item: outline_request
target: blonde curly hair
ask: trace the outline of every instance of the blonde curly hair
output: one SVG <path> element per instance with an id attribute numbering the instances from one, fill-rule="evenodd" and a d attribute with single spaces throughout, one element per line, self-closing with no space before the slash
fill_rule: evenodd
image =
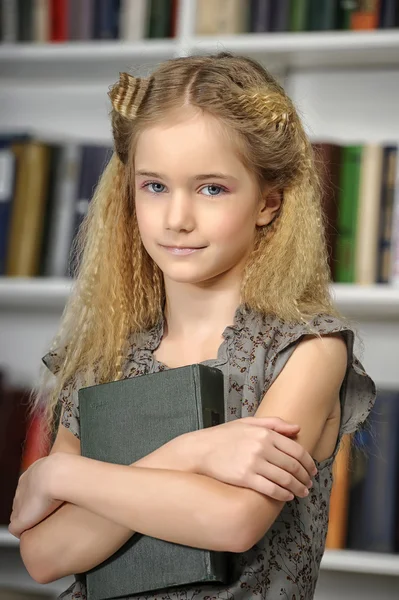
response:
<path id="1" fill-rule="evenodd" d="M 163 63 L 145 80 L 123 73 L 109 93 L 112 103 L 111 117 L 114 140 L 114 153 L 99 181 L 74 247 L 78 266 L 75 273 L 73 289 L 64 309 L 59 331 L 52 344 L 49 356 L 55 358 L 54 377 L 42 366 L 40 382 L 33 394 L 33 409 L 45 404 L 48 432 L 52 431 L 56 406 L 62 390 L 79 378 L 80 386 L 120 379 L 123 375 L 123 363 L 128 351 L 131 334 L 142 332 L 155 325 L 162 316 L 165 294 L 162 272 L 143 247 L 135 214 L 134 157 L 137 140 L 143 130 L 163 120 L 165 116 L 186 106 L 191 106 L 218 119 L 231 138 L 244 165 L 255 174 L 260 191 L 266 183 L 282 193 L 282 203 L 279 213 L 270 225 L 257 229 L 254 247 L 245 269 L 241 290 L 242 302 L 251 309 L 289 321 L 309 321 L 316 315 L 322 313 L 340 316 L 330 297 L 329 286 L 331 278 L 326 250 L 324 217 L 321 205 L 321 187 L 316 157 L 294 105 L 276 79 L 255 60 L 225 52 L 212 55 L 174 58 Z M 49 392 L 50 376 L 53 384 Z"/>

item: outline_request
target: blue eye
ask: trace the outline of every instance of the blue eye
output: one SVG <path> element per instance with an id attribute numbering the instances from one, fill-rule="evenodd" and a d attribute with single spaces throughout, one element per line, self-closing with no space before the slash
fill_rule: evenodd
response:
<path id="1" fill-rule="evenodd" d="M 226 192 L 227 190 L 221 186 L 215 185 L 216 184 L 212 184 L 208 185 L 201 189 L 207 189 L 220 190 Z M 206 195 L 213 196 L 221 195 L 219 194 L 212 193 L 208 194 L 204 194 Z"/>
<path id="2" fill-rule="evenodd" d="M 165 186 L 164 185 L 157 182 L 150 182 L 148 183 L 143 185 L 143 188 L 148 188 L 148 186 L 160 186 L 161 188 L 165 188 Z M 154 191 L 148 190 L 151 192 L 149 193 L 157 194 L 162 192 L 163 191 L 158 189 Z"/>

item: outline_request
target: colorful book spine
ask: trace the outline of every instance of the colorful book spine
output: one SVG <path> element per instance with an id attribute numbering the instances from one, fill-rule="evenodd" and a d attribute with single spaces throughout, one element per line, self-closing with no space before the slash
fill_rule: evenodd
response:
<path id="1" fill-rule="evenodd" d="M 338 223 L 337 260 L 337 282 L 344 283 L 354 283 L 355 279 L 355 250 L 357 227 L 360 174 L 362 153 L 362 146 L 358 145 L 342 147 L 342 161 L 340 179 L 340 189 Z"/>

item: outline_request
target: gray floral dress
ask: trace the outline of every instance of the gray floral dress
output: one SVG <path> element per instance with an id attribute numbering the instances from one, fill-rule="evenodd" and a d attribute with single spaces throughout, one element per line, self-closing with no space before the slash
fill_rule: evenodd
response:
<path id="1" fill-rule="evenodd" d="M 317 465 L 318 473 L 313 480 L 314 484 L 308 497 L 287 502 L 273 525 L 261 540 L 249 550 L 239 554 L 231 553 L 233 583 L 228 586 L 213 585 L 195 586 L 157 593 L 133 596 L 139 600 L 246 600 L 254 598 L 273 600 L 309 600 L 313 598 L 326 539 L 333 464 L 340 441 L 331 457 Z M 281 371 L 303 336 L 310 332 L 305 323 L 289 324 L 279 319 L 262 315 L 239 306 L 236 311 L 233 324 L 225 328 L 217 358 L 203 362 L 219 369 L 224 373 L 225 387 L 225 407 L 226 421 L 254 415 L 263 396 Z M 309 323 L 314 331 L 322 335 L 340 332 L 345 340 L 348 348 L 348 361 L 347 372 L 340 392 L 342 411 L 339 441 L 343 434 L 353 432 L 365 421 L 377 396 L 375 385 L 353 353 L 355 333 L 346 323 L 334 317 L 319 315 Z M 166 365 L 155 359 L 154 354 L 163 336 L 164 320 L 162 319 L 138 341 L 131 338 L 130 352 L 125 365 L 125 377 L 133 377 L 168 369 Z M 62 423 L 79 438 L 79 410 L 76 391 L 66 387 L 60 399 L 65 408 Z M 84 575 L 76 574 L 74 584 L 61 595 L 59 600 L 86 600 Z M 51 371 L 56 372 L 59 357 L 56 351 L 43 356 L 43 361 Z"/>

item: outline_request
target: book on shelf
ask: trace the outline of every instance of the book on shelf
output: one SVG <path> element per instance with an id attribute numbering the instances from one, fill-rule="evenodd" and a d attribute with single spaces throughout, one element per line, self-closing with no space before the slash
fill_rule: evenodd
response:
<path id="1" fill-rule="evenodd" d="M 344 436 L 333 466 L 333 483 L 330 501 L 329 518 L 328 531 L 326 545 L 326 549 L 344 549 L 346 544 L 348 521 L 349 488 L 350 482 L 350 470 L 351 436 Z"/>

